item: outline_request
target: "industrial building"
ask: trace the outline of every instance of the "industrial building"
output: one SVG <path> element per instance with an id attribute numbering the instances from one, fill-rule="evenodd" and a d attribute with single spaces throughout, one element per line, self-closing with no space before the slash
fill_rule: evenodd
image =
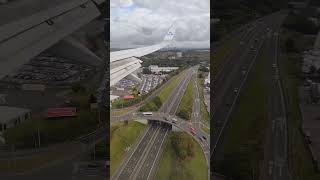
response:
<path id="1" fill-rule="evenodd" d="M 156 65 L 151 65 L 150 64 L 149 69 L 152 73 L 169 72 L 179 69 L 178 67 L 160 67 Z"/>
<path id="2" fill-rule="evenodd" d="M 24 121 L 30 119 L 31 115 L 31 110 L 22 108 L 5 106 L 0 106 L 0 112 L 1 116 L 0 121 L 0 132 L 2 132 L 9 128 L 15 127 Z"/>

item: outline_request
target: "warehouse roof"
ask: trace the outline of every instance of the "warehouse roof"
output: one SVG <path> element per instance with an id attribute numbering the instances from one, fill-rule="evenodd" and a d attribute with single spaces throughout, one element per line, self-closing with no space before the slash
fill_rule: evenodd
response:
<path id="1" fill-rule="evenodd" d="M 31 112 L 29 111 L 31 110 L 22 108 L 14 107 L 4 106 L 0 106 L 0 123 L 4 123 L 8 122 L 17 117 L 26 113 Z"/>

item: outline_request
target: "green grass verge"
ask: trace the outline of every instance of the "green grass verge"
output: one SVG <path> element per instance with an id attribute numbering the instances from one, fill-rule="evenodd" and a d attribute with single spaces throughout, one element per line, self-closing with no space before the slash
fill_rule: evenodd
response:
<path id="1" fill-rule="evenodd" d="M 267 110 L 268 112 L 267 102 L 270 90 L 270 87 L 267 82 L 267 69 L 266 69 L 269 59 L 266 58 L 267 54 L 264 52 L 258 59 L 249 76 L 246 84 L 241 92 L 238 105 L 233 114 L 228 125 L 225 130 L 225 134 L 222 145 L 223 159 L 218 162 L 217 170 L 223 174 L 226 174 L 231 177 L 239 180 L 252 178 L 252 167 L 256 167 L 255 171 L 256 179 L 259 177 L 259 170 L 260 164 L 263 158 L 263 145 L 267 123 Z"/>
<path id="2" fill-rule="evenodd" d="M 200 101 L 200 105 L 202 117 L 205 121 L 209 123 L 210 119 L 210 115 L 208 111 L 207 110 L 204 100 L 203 90 L 204 82 L 204 78 L 198 78 L 198 85 L 199 91 Z"/>
<path id="3" fill-rule="evenodd" d="M 166 140 L 166 145 L 158 168 L 156 174 L 155 179 L 158 180 L 187 180 L 185 179 L 192 180 L 207 180 L 208 176 L 208 168 L 206 162 L 205 157 L 201 148 L 198 143 L 194 141 L 192 137 L 187 134 L 175 132 L 175 134 L 178 134 L 182 136 L 186 136 L 194 146 L 194 153 L 193 157 L 190 157 L 182 161 L 178 157 L 173 147 L 171 142 L 171 138 L 174 133 L 171 133 Z"/>
<path id="4" fill-rule="evenodd" d="M 240 37 L 234 37 L 236 38 L 231 38 L 227 41 L 220 47 L 219 48 L 216 52 L 217 53 L 212 54 L 211 59 L 211 63 L 213 63 L 212 75 L 215 76 L 218 71 L 218 70 L 221 66 L 223 62 L 229 53 L 230 53 L 231 49 L 235 47 L 236 44 L 240 42 Z"/>
<path id="5" fill-rule="evenodd" d="M 31 119 L 15 127 L 11 128 L 6 131 L 4 135 L 8 144 L 13 145 L 18 148 L 30 148 L 34 147 L 35 141 L 38 141 L 38 129 L 40 133 L 41 143 L 42 146 L 46 146 L 51 144 L 63 142 L 67 141 L 88 133 L 92 131 L 97 127 L 98 123 L 97 113 L 83 110 L 78 112 L 78 116 L 73 118 L 49 119 Z"/>
<path id="6" fill-rule="evenodd" d="M 188 85 L 186 90 L 179 105 L 178 111 L 177 114 L 180 117 L 184 119 L 189 120 L 191 119 L 193 103 L 194 101 L 194 82 L 195 81 L 191 80 Z"/>
<path id="7" fill-rule="evenodd" d="M 158 96 L 157 96 L 140 108 L 140 111 L 143 112 L 153 111 L 157 111 L 161 108 L 162 104 L 162 102 Z"/>
<path id="8" fill-rule="evenodd" d="M 301 179 L 316 180 L 320 179 L 320 174 L 316 172 L 313 166 L 311 154 L 308 149 L 307 144 L 301 131 L 302 123 L 302 116 L 300 112 L 299 103 L 299 96 L 298 89 L 300 80 L 297 77 L 299 70 L 298 68 L 301 67 L 300 60 L 301 57 L 295 54 L 287 54 L 284 52 L 280 59 L 280 74 L 284 87 L 288 104 L 287 103 L 288 117 L 288 127 L 289 149 L 292 149 L 289 152 L 289 160 L 290 168 L 292 172 L 292 176 L 296 179 Z M 286 38 L 291 35 L 287 32 L 281 34 L 281 43 L 283 48 Z M 295 34 L 294 37 L 300 37 Z"/>
<path id="9" fill-rule="evenodd" d="M 167 86 L 163 88 L 159 95 L 159 97 L 161 101 L 161 102 L 165 102 L 172 92 L 178 85 L 179 83 L 183 78 L 185 74 L 185 72 L 183 72 L 181 73 L 175 77 L 174 78 Z"/>
<path id="10" fill-rule="evenodd" d="M 112 176 L 120 165 L 127 152 L 128 148 L 129 147 L 133 147 L 133 145 L 137 142 L 139 138 L 138 137 L 143 133 L 146 126 L 145 125 L 138 122 L 132 121 L 131 121 L 127 124 L 120 122 L 111 124 L 110 133 L 110 148 L 111 166 L 110 171 Z"/>
<path id="11" fill-rule="evenodd" d="M 111 111 L 111 116 L 119 116 L 124 115 L 128 113 L 134 109 L 135 108 L 130 107 L 132 108 L 125 108 L 117 110 Z"/>
<path id="12" fill-rule="evenodd" d="M 208 135 L 210 135 L 210 128 L 209 128 L 202 126 L 201 127 L 201 128 L 203 131 L 204 132 Z"/>
<path id="13" fill-rule="evenodd" d="M 61 160 L 70 158 L 70 155 L 74 154 L 74 152 L 78 152 L 80 148 L 82 148 L 81 144 L 75 144 L 69 143 L 67 144 L 60 144 L 54 147 L 51 147 L 46 151 L 35 153 L 32 155 L 20 158 L 14 159 L 9 158 L 7 159 L 1 159 L 0 162 L 0 174 L 3 173 L 3 174 L 8 173 L 16 173 L 28 171 L 32 169 L 35 169 L 40 168 L 49 163 L 60 162 L 61 164 Z"/>

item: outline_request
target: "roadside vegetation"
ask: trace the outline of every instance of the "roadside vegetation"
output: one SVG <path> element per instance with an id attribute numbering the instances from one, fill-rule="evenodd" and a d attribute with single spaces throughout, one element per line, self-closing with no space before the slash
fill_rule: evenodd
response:
<path id="1" fill-rule="evenodd" d="M 288 154 L 289 158 L 289 165 L 292 175 L 296 179 L 301 179 L 316 180 L 320 179 L 320 174 L 316 172 L 313 162 L 312 157 L 302 131 L 302 117 L 299 105 L 299 91 L 298 89 L 301 81 L 300 77 L 301 73 L 300 69 L 301 65 L 301 53 L 305 50 L 312 48 L 314 40 L 306 37 L 301 33 L 295 32 L 291 29 L 285 29 L 281 34 L 281 45 L 282 55 L 280 59 L 280 74 L 282 81 L 283 86 L 285 90 L 285 96 L 287 104 L 288 116 L 288 145 L 290 150 Z"/>
<path id="2" fill-rule="evenodd" d="M 48 119 L 41 119 L 43 118 L 35 119 L 31 119 L 13 128 L 8 129 L 4 134 L 6 141 L 8 145 L 13 145 L 17 148 L 29 148 L 38 147 L 39 139 L 40 139 L 41 148 L 52 144 L 70 141 L 82 135 L 92 132 L 96 128 L 98 124 L 97 119 L 97 114 L 92 112 L 84 111 L 80 111 L 78 116 L 74 118 Z"/>
<path id="3" fill-rule="evenodd" d="M 185 133 L 177 132 L 171 132 L 169 136 L 166 141 L 166 145 L 155 176 L 155 180 L 183 180 L 187 179 L 194 180 L 207 180 L 208 176 L 208 169 L 204 154 L 199 144 L 193 140 L 191 136 Z"/>
<path id="4" fill-rule="evenodd" d="M 236 45 L 240 42 L 240 37 L 237 36 L 237 37 L 232 38 L 227 40 L 222 46 L 218 47 L 218 48 L 216 51 L 212 52 L 211 60 L 212 66 L 213 68 L 211 72 L 213 77 L 217 75 L 218 71 L 218 69 L 220 69 L 222 64 L 226 59 L 227 55 L 230 54 L 230 50 Z"/>
<path id="5" fill-rule="evenodd" d="M 191 79 L 183 96 L 178 108 L 177 115 L 178 116 L 186 120 L 190 120 L 191 118 L 192 113 L 193 109 L 194 95 L 194 81 Z"/>
<path id="6" fill-rule="evenodd" d="M 114 123 L 111 124 L 110 131 L 110 154 L 111 162 L 110 169 L 111 177 L 120 166 L 128 151 L 131 150 L 138 141 L 140 136 L 143 134 L 144 130 L 147 126 L 139 122 L 131 121 L 127 123 L 120 122 Z"/>
<path id="7" fill-rule="evenodd" d="M 250 74 L 238 100 L 238 106 L 234 111 L 225 130 L 224 138 L 219 151 L 222 154 L 214 161 L 217 161 L 217 166 L 216 168 L 217 172 L 228 175 L 231 178 L 241 180 L 245 180 L 254 178 L 255 179 L 259 179 L 259 168 L 263 158 L 263 150 L 266 126 L 267 126 L 267 114 L 268 110 L 267 103 L 268 97 L 270 93 L 270 87 L 267 82 L 268 77 L 266 66 L 269 60 L 267 57 L 267 52 L 263 52 L 263 54 L 258 57 L 257 61 Z"/>
<path id="8" fill-rule="evenodd" d="M 210 121 L 210 115 L 208 111 L 207 110 L 204 100 L 203 90 L 204 86 L 204 77 L 205 77 L 202 72 L 199 72 L 197 80 L 199 92 L 200 99 L 200 103 L 201 109 L 202 119 L 205 120 L 206 123 L 209 123 Z"/>

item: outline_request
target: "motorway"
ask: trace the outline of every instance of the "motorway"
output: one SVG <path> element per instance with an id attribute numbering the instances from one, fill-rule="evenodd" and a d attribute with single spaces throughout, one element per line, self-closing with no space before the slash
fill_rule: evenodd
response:
<path id="1" fill-rule="evenodd" d="M 155 170 L 160 158 L 163 147 L 164 140 L 168 133 L 170 129 L 167 124 L 172 125 L 177 127 L 183 131 L 191 135 L 201 146 L 204 150 L 207 162 L 209 165 L 209 156 L 210 148 L 208 144 L 209 138 L 206 137 L 207 141 L 203 140 L 201 136 L 198 133 L 197 137 L 193 136 L 190 132 L 190 123 L 180 118 L 175 116 L 182 98 L 184 94 L 191 79 L 196 80 L 194 77 L 196 77 L 196 72 L 195 68 L 191 68 L 186 71 L 186 76 L 182 79 L 177 88 L 173 90 L 167 101 L 163 104 L 159 111 L 160 112 L 155 112 L 150 116 L 145 116 L 141 113 L 136 112 L 128 114 L 124 116 L 119 117 L 112 117 L 110 121 L 120 121 L 138 119 L 148 119 L 151 124 L 147 131 L 139 142 L 137 146 L 124 164 L 123 164 L 112 178 L 113 179 L 150 179 L 154 176 Z M 161 122 L 166 122 L 161 126 L 155 125 Z M 178 122 L 173 122 L 171 118 L 176 118 Z"/>
<path id="2" fill-rule="evenodd" d="M 287 154 L 287 122 L 286 115 L 285 102 L 279 72 L 279 66 L 278 62 L 279 54 L 279 42 L 280 26 L 285 16 L 283 13 L 275 25 L 274 30 L 272 36 L 269 40 L 267 50 L 271 60 L 268 65 L 269 75 L 269 84 L 271 88 L 271 94 L 268 100 L 268 126 L 265 147 L 264 161 L 262 175 L 261 179 L 268 180 L 286 180 L 290 179 L 290 175 L 288 167 Z"/>
<path id="3" fill-rule="evenodd" d="M 288 173 L 286 151 L 286 142 L 287 138 L 286 131 L 286 123 L 284 103 L 278 72 L 276 67 L 278 56 L 278 42 L 279 28 L 282 21 L 285 16 L 283 12 L 277 12 L 264 17 L 254 23 L 253 22 L 254 32 L 250 35 L 244 36 L 240 34 L 241 38 L 245 45 L 245 47 L 239 45 L 236 49 L 231 52 L 230 58 L 217 75 L 214 82 L 214 93 L 213 97 L 214 101 L 214 110 L 213 115 L 214 121 L 212 130 L 214 129 L 211 136 L 212 149 L 211 154 L 211 163 L 214 163 L 219 158 L 217 154 L 219 154 L 219 145 L 223 138 L 223 133 L 233 110 L 237 104 L 237 100 L 242 89 L 247 79 L 249 73 L 252 69 L 258 56 L 263 51 L 268 50 L 268 55 L 270 55 L 270 70 L 273 70 L 268 77 L 272 77 L 273 79 L 270 78 L 270 86 L 272 84 L 272 90 L 269 102 L 270 109 L 269 114 L 272 130 L 267 138 L 265 153 L 265 160 L 262 169 L 262 173 L 263 179 L 289 179 Z M 273 69 L 271 68 L 272 63 Z"/>
<path id="4" fill-rule="evenodd" d="M 218 145 L 220 138 L 230 116 L 232 110 L 239 95 L 240 90 L 247 78 L 248 74 L 252 67 L 254 63 L 262 45 L 264 41 L 266 32 L 267 21 L 268 19 L 270 24 L 270 19 L 265 18 L 263 22 L 258 21 L 254 24 L 254 28 L 253 32 L 243 37 L 241 41 L 244 43 L 241 46 L 240 42 L 236 50 L 232 51 L 232 54 L 227 62 L 228 64 L 224 65 L 220 71 L 214 79 L 213 84 L 213 97 L 214 101 L 213 103 L 214 111 L 212 112 L 213 116 L 213 119 L 211 135 L 212 155 L 215 153 L 217 145 Z"/>
<path id="5" fill-rule="evenodd" d="M 214 124 L 213 132 L 211 136 L 211 157 L 211 166 L 214 167 L 214 163 L 218 158 L 220 141 L 223 136 L 223 131 L 228 121 L 235 106 L 241 90 L 245 83 L 249 73 L 256 61 L 257 57 L 266 46 L 266 41 L 272 39 L 272 30 L 279 25 L 279 23 L 283 16 L 283 13 L 277 12 L 264 17 L 252 23 L 253 31 L 248 34 L 243 34 L 239 33 L 241 42 L 230 54 L 222 67 L 215 77 L 213 90 L 214 108 L 213 114 Z M 278 143 L 279 139 L 275 138 L 273 143 Z M 278 147 L 284 147 L 285 142 L 281 141 L 282 145 Z M 274 103 L 282 104 L 278 101 L 282 98 L 277 98 L 278 102 Z M 272 146 L 277 150 L 278 145 Z M 236 63 L 236 66 L 232 65 Z M 285 161 L 281 159 L 283 163 Z M 282 136 L 284 136 L 285 132 Z"/>

